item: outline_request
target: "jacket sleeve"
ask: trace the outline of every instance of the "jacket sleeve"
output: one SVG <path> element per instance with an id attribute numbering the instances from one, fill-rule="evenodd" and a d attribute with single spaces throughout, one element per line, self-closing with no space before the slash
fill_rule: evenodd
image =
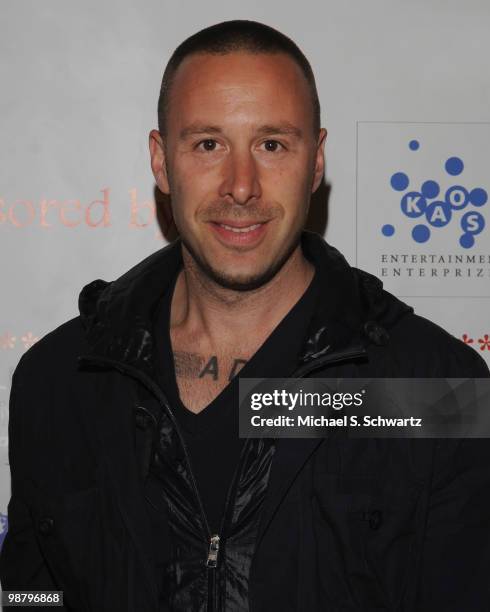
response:
<path id="1" fill-rule="evenodd" d="M 488 577 L 490 566 L 490 439 L 454 439 L 450 440 L 438 440 L 435 447 L 435 468 L 429 501 L 419 578 L 419 601 L 415 609 L 419 612 L 427 612 L 442 609 L 446 612 L 460 612 L 464 610 L 475 612 L 484 612 L 490 610 L 490 583 Z"/>
<path id="2" fill-rule="evenodd" d="M 490 610 L 490 582 L 488 576 L 490 569 L 490 438 L 466 438 L 462 439 L 444 439 L 434 440 L 434 462 L 419 577 L 419 600 L 414 609 L 418 612 L 441 610 L 445 612 L 484 612 Z M 447 376 L 460 377 L 489 378 L 488 366 L 472 348 L 463 352 L 459 351 L 453 367 L 440 374 Z"/>
<path id="3" fill-rule="evenodd" d="M 38 543 L 35 527 L 28 505 L 23 497 L 23 483 L 30 475 L 28 465 L 30 456 L 28 438 L 25 427 L 30 411 L 36 408 L 32 391 L 33 383 L 25 368 L 24 355 L 14 371 L 9 402 L 9 459 L 11 478 L 11 496 L 8 506 L 8 531 L 5 537 L 0 556 L 0 579 L 3 590 L 59 590 L 53 580 Z M 43 606 L 35 609 L 49 609 Z M 66 610 L 61 607 L 56 609 Z"/>

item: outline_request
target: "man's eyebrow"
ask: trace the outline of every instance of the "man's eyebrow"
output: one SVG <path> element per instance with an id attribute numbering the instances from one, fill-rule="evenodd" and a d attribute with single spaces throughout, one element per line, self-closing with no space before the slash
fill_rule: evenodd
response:
<path id="1" fill-rule="evenodd" d="M 264 125 L 259 128 L 258 131 L 260 134 L 267 135 L 281 134 L 286 135 L 292 135 L 298 138 L 302 138 L 303 134 L 301 129 L 287 122 L 274 125 Z"/>
<path id="2" fill-rule="evenodd" d="M 179 135 L 181 139 L 185 139 L 187 137 L 191 135 L 204 134 L 212 134 L 221 133 L 222 131 L 220 127 L 212 125 L 207 125 L 199 123 L 193 123 L 186 127 L 181 130 Z"/>
<path id="3" fill-rule="evenodd" d="M 288 122 L 275 125 L 269 124 L 260 126 L 257 130 L 257 133 L 261 135 L 291 135 L 302 139 L 303 133 L 301 129 Z M 218 126 L 214 125 L 208 125 L 200 123 L 193 123 L 181 130 L 179 135 L 182 140 L 192 135 L 207 134 L 217 134 L 222 133 L 222 129 Z"/>

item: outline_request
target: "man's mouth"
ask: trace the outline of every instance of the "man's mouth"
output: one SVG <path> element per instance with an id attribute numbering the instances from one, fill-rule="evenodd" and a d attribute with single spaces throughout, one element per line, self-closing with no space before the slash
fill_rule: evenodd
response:
<path id="1" fill-rule="evenodd" d="M 251 231 L 260 227 L 263 223 L 257 223 L 252 225 L 244 226 L 233 226 L 222 223 L 218 223 L 220 226 L 228 230 L 239 233 L 245 233 Z"/>
<path id="2" fill-rule="evenodd" d="M 212 221 L 211 226 L 214 230 L 216 235 L 222 244 L 234 247 L 239 247 L 247 249 L 256 247 L 264 238 L 266 229 L 268 225 L 268 221 L 259 222 L 255 221 L 252 222 L 248 221 L 224 220 L 226 221 Z"/>

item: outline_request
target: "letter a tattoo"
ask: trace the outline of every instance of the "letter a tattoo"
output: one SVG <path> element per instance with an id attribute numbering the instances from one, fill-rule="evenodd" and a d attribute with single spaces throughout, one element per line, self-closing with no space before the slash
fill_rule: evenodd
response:
<path id="1" fill-rule="evenodd" d="M 234 362 L 231 370 L 229 376 L 228 380 L 231 381 L 241 367 L 239 366 L 242 366 L 247 363 L 247 361 L 242 359 L 234 359 Z"/>
<path id="2" fill-rule="evenodd" d="M 218 367 L 217 356 L 212 356 L 206 364 L 202 371 L 199 374 L 198 378 L 202 378 L 209 373 L 213 378 L 213 380 L 218 380 Z"/>

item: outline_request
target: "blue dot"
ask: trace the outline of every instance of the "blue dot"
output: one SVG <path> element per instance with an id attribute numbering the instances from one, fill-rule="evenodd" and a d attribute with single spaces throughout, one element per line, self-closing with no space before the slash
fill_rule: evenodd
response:
<path id="1" fill-rule="evenodd" d="M 439 187 L 438 183 L 432 180 L 428 180 L 423 183 L 421 188 L 421 192 L 423 196 L 430 199 L 437 197 L 440 191 L 440 187 Z"/>
<path id="2" fill-rule="evenodd" d="M 485 219 L 479 212 L 471 210 L 464 214 L 460 222 L 461 227 L 464 232 L 474 235 L 481 233 L 485 226 Z"/>
<path id="3" fill-rule="evenodd" d="M 469 196 L 469 200 L 473 205 L 478 206 L 482 206 L 488 201 L 488 196 L 486 190 L 479 188 L 475 188 L 470 192 Z"/>
<path id="4" fill-rule="evenodd" d="M 437 227 L 443 227 L 449 223 L 451 219 L 452 213 L 451 205 L 446 202 L 440 201 L 435 201 L 428 205 L 425 212 L 427 220 L 432 226 Z"/>
<path id="5" fill-rule="evenodd" d="M 426 199 L 418 192 L 407 192 L 401 199 L 400 204 L 402 212 L 408 217 L 412 218 L 416 218 L 424 214 L 427 204 Z"/>
<path id="6" fill-rule="evenodd" d="M 454 185 L 447 190 L 445 196 L 445 200 L 452 208 L 456 210 L 460 210 L 464 208 L 468 203 L 469 199 L 469 194 L 467 190 L 463 187 L 458 185 Z"/>
<path id="7" fill-rule="evenodd" d="M 460 158 L 456 157 L 451 157 L 446 160 L 445 167 L 447 173 L 454 176 L 461 174 L 464 168 L 463 162 Z"/>
<path id="8" fill-rule="evenodd" d="M 405 173 L 399 172 L 392 175 L 391 180 L 391 185 L 394 190 L 401 191 L 405 190 L 408 186 L 409 180 L 408 176 Z"/>
<path id="9" fill-rule="evenodd" d="M 381 230 L 384 236 L 390 237 L 391 236 L 395 233 L 395 229 L 393 225 L 389 224 L 385 224 L 384 226 L 383 224 L 382 230 Z"/>
<path id="10" fill-rule="evenodd" d="M 430 230 L 427 226 L 423 225 L 418 225 L 413 228 L 412 232 L 412 236 L 415 241 L 419 243 L 423 243 L 430 239 Z"/>
<path id="11" fill-rule="evenodd" d="M 419 141 L 415 140 L 411 140 L 409 143 L 409 148 L 413 151 L 415 151 L 419 149 L 420 145 Z"/>
<path id="12" fill-rule="evenodd" d="M 475 241 L 473 235 L 469 233 L 465 233 L 460 237 L 459 242 L 461 246 L 462 247 L 467 249 L 472 247 L 473 246 Z"/>

